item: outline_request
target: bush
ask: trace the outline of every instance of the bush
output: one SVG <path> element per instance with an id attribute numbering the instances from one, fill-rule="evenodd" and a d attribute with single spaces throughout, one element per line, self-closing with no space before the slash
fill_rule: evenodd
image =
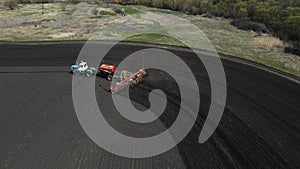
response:
<path id="1" fill-rule="evenodd" d="M 101 6 L 103 6 L 104 2 L 99 0 L 96 0 L 94 1 L 96 5 Z"/>
<path id="2" fill-rule="evenodd" d="M 15 9 L 18 5 L 16 0 L 5 0 L 4 5 L 6 7 L 10 9 L 11 10 Z"/>
<path id="3" fill-rule="evenodd" d="M 67 0 L 68 3 L 76 4 L 81 2 L 81 0 Z"/>
<path id="4" fill-rule="evenodd" d="M 22 4 L 23 3 L 35 3 L 39 4 L 48 3 L 52 3 L 55 1 L 53 0 L 29 0 L 31 1 L 25 0 L 20 0 Z"/>
<path id="5" fill-rule="evenodd" d="M 120 12 L 120 14 L 136 14 L 140 12 L 140 11 L 132 7 L 128 6 L 123 6 L 121 7 L 115 7 L 114 9 L 116 13 Z"/>
<path id="6" fill-rule="evenodd" d="M 96 16 L 97 16 L 99 12 L 96 8 L 92 8 L 91 13 Z"/>
<path id="7" fill-rule="evenodd" d="M 235 19 L 230 23 L 234 26 L 240 29 L 245 30 L 252 30 L 260 34 L 263 33 L 269 33 L 269 30 L 268 29 L 264 24 L 256 22 L 251 21 L 247 18 L 244 18 L 240 19 Z"/>
<path id="8" fill-rule="evenodd" d="M 33 3 L 33 0 L 18 0 L 18 4 L 29 4 Z"/>
<path id="9" fill-rule="evenodd" d="M 101 11 L 100 10 L 99 15 L 106 15 L 111 16 L 115 16 L 117 14 L 107 11 Z"/>
<path id="10" fill-rule="evenodd" d="M 121 14 L 123 16 L 125 16 L 125 10 L 123 9 L 118 8 L 114 8 L 112 9 L 116 12 L 114 13 Z"/>
<path id="11" fill-rule="evenodd" d="M 66 11 L 67 4 L 64 2 L 62 3 L 60 3 L 60 8 L 61 6 L 62 11 Z"/>

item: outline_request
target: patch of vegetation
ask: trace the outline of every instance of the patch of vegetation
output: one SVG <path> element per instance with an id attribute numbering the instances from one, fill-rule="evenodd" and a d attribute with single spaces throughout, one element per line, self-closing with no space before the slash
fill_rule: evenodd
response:
<path id="1" fill-rule="evenodd" d="M 22 13 L 23 16 L 27 16 L 39 14 L 38 12 L 26 12 Z"/>
<path id="2" fill-rule="evenodd" d="M 185 46 L 184 44 L 175 39 L 165 35 L 159 34 L 152 34 L 148 33 L 150 34 L 141 34 L 129 37 L 130 38 L 125 39 L 125 41 L 143 42 L 150 43 L 160 44 L 164 44 L 178 46 Z"/>
<path id="3" fill-rule="evenodd" d="M 140 11 L 130 6 L 117 6 L 116 9 L 123 9 L 126 15 L 127 14 L 136 14 L 140 13 Z"/>
<path id="4" fill-rule="evenodd" d="M 110 16 L 114 16 L 117 14 L 112 12 L 106 11 L 101 11 L 100 10 L 99 15 L 105 16 L 106 15 Z"/>
<path id="5" fill-rule="evenodd" d="M 76 4 L 81 2 L 83 0 L 66 0 L 67 3 L 71 3 Z"/>
<path id="6" fill-rule="evenodd" d="M 152 9 L 147 10 L 151 12 L 156 12 L 170 14 L 174 14 L 178 12 L 170 10 L 166 10 L 155 8 L 150 8 Z"/>

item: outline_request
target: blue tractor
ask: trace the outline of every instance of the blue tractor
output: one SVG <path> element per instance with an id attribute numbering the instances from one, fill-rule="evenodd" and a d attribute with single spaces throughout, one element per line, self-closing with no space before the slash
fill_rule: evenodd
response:
<path id="1" fill-rule="evenodd" d="M 83 61 L 79 61 L 81 62 L 78 64 L 71 65 L 70 68 L 71 72 L 76 76 L 81 76 L 83 75 L 88 77 L 97 75 L 97 69 L 94 67 L 88 67 L 87 62 Z"/>

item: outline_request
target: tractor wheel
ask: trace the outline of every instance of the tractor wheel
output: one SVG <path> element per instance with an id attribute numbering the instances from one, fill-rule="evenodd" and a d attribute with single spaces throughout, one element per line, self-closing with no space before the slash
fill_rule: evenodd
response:
<path id="1" fill-rule="evenodd" d="M 86 71 L 86 77 L 90 77 L 92 74 L 90 71 Z"/>
<path id="2" fill-rule="evenodd" d="M 112 75 L 108 75 L 106 79 L 109 81 L 113 80 L 112 79 Z"/>
<path id="3" fill-rule="evenodd" d="M 73 73 L 75 76 L 79 76 L 80 74 L 80 72 L 75 70 L 74 69 Z"/>

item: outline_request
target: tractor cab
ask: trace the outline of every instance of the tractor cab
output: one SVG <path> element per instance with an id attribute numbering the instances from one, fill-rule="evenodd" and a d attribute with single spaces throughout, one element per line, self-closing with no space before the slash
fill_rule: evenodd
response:
<path id="1" fill-rule="evenodd" d="M 78 70 L 82 72 L 87 70 L 88 68 L 87 62 L 83 61 L 81 61 L 78 65 Z"/>

